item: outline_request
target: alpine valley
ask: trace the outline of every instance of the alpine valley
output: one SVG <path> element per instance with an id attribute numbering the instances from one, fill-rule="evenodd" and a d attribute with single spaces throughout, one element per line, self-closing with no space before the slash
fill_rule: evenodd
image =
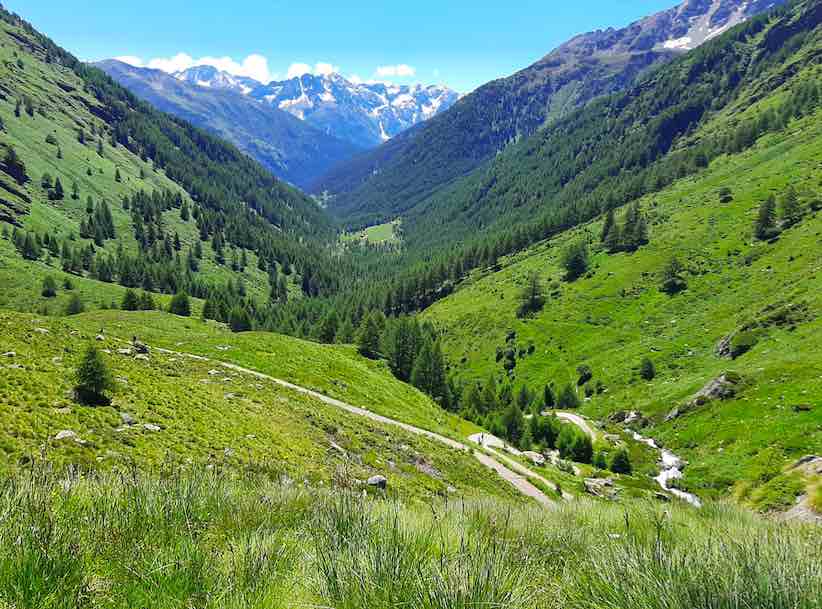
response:
<path id="1" fill-rule="evenodd" d="M 83 62 L 21 16 L 0 7 L 0 608 L 43 608 L 294 607 L 464 609 L 820 609 L 822 596 L 822 13 L 822 0 L 687 0 L 629 25 L 575 36 L 529 66 L 461 96 L 446 86 L 353 82 L 334 72 L 266 83 L 203 63 L 182 71 L 149 69 L 117 61 Z M 352 14 L 362 19 L 357 42 L 367 42 L 374 12 L 353 5 L 318 11 L 310 26 L 318 45 Z M 257 3 L 250 19 L 303 29 L 289 3 Z M 78 5 L 79 27 L 118 14 L 117 37 L 130 35 L 130 7 L 113 6 L 97 14 Z M 486 9 L 477 5 L 450 26 L 468 53 Z M 422 7 L 389 7 L 392 29 Z M 437 40 L 417 33 L 428 53 Z"/>

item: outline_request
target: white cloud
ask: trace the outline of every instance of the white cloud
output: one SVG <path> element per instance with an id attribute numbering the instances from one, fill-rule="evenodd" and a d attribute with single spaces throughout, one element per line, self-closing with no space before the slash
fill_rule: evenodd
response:
<path id="1" fill-rule="evenodd" d="M 129 65 L 136 67 L 143 67 L 143 62 L 141 58 L 134 56 L 127 55 L 125 56 L 120 56 L 113 58 L 116 60 Z"/>
<path id="2" fill-rule="evenodd" d="M 320 76 L 326 76 L 340 72 L 340 67 L 328 62 L 319 62 L 315 64 L 313 68 L 310 64 L 297 62 L 290 65 L 287 74 L 287 78 L 291 79 L 292 78 L 299 77 L 306 74 L 312 74 Z"/>
<path id="3" fill-rule="evenodd" d="M 179 53 L 173 56 L 165 58 L 161 57 L 150 59 L 147 63 L 137 56 L 121 56 L 116 59 L 137 67 L 146 67 L 172 73 L 188 69 L 195 66 L 208 65 L 237 76 L 246 76 L 267 84 L 277 76 L 269 71 L 267 58 L 259 54 L 251 54 L 239 62 L 228 56 L 220 57 L 214 57 L 208 56 L 195 58 L 186 53 Z"/>
<path id="4" fill-rule="evenodd" d="M 376 73 L 379 77 L 385 78 L 390 77 L 413 77 L 416 73 L 416 69 L 413 67 L 406 64 L 393 65 L 381 66 L 377 68 Z"/>

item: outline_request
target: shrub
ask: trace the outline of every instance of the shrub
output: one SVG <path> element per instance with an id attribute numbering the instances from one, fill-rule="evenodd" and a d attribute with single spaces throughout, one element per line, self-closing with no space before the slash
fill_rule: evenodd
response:
<path id="1" fill-rule="evenodd" d="M 646 357 L 641 361 L 640 371 L 640 375 L 644 380 L 649 381 L 653 380 L 655 378 L 656 374 L 655 366 L 653 362 L 650 358 Z"/>
<path id="2" fill-rule="evenodd" d="M 82 300 L 79 295 L 75 293 L 71 297 L 65 308 L 65 314 L 70 316 L 79 314 L 85 311 L 85 306 Z"/>
<path id="3" fill-rule="evenodd" d="M 622 474 L 631 474 L 632 468 L 627 450 L 623 449 L 620 449 L 616 451 L 611 460 L 610 466 L 610 470 L 615 473 Z"/>
<path id="4" fill-rule="evenodd" d="M 590 437 L 573 425 L 565 424 L 560 432 L 556 444 L 562 458 L 571 460 L 580 463 L 591 463 L 593 456 L 593 446 Z"/>
<path id="5" fill-rule="evenodd" d="M 731 357 L 735 359 L 743 355 L 755 347 L 759 340 L 760 333 L 751 329 L 750 331 L 743 331 L 734 335 L 731 340 Z"/>
<path id="6" fill-rule="evenodd" d="M 129 288 L 124 294 L 121 304 L 121 309 L 127 311 L 136 311 L 140 309 L 140 301 L 139 297 L 135 291 Z"/>
<path id="7" fill-rule="evenodd" d="M 244 307 L 236 306 L 232 310 L 229 317 L 229 325 L 232 332 L 246 332 L 252 330 L 252 322 L 249 313 Z"/>
<path id="8" fill-rule="evenodd" d="M 557 405 L 560 408 L 579 408 L 580 402 L 575 390 L 571 384 L 567 384 L 562 390 L 558 396 Z"/>
<path id="9" fill-rule="evenodd" d="M 593 373 L 591 369 L 588 365 L 583 364 L 578 366 L 576 371 L 577 371 L 578 377 L 577 386 L 582 386 L 584 385 L 593 378 Z"/>
<path id="10" fill-rule="evenodd" d="M 41 292 L 42 296 L 48 298 L 52 298 L 56 296 L 56 292 L 57 288 L 56 283 L 53 277 L 50 275 L 44 279 Z"/>
<path id="11" fill-rule="evenodd" d="M 673 257 L 666 266 L 662 274 L 662 283 L 660 288 L 662 292 L 672 296 L 687 289 L 687 284 L 682 275 L 684 270 L 681 264 L 676 257 Z"/>
<path id="12" fill-rule="evenodd" d="M 171 300 L 169 306 L 169 312 L 176 315 L 186 317 L 191 316 L 191 309 L 189 297 L 185 292 L 178 292 Z"/>
<path id="13" fill-rule="evenodd" d="M 87 404 L 108 404 L 109 400 L 105 393 L 114 389 L 114 383 L 110 372 L 100 352 L 94 345 L 90 343 L 75 373 L 75 395 L 78 400 Z"/>
<path id="14" fill-rule="evenodd" d="M 561 263 L 566 272 L 566 281 L 573 281 L 584 275 L 588 271 L 590 264 L 590 258 L 587 244 L 582 239 L 569 245 L 563 253 Z"/>

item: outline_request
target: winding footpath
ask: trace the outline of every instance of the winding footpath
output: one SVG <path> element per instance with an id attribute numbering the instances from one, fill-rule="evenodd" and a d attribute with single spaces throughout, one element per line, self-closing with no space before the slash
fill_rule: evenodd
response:
<path id="1" fill-rule="evenodd" d="M 414 435 L 425 437 L 454 449 L 471 453 L 484 466 L 494 471 L 523 495 L 531 498 L 548 508 L 557 504 L 526 478 L 536 479 L 553 488 L 553 484 L 528 468 L 497 453 L 494 455 L 510 464 L 510 468 L 505 466 L 497 459 L 487 454 L 473 449 L 462 443 L 442 435 L 381 415 L 360 407 L 355 406 L 306 388 L 266 374 L 234 364 L 187 353 L 154 347 L 155 351 L 219 365 L 229 370 L 253 376 L 263 380 L 267 380 L 285 388 L 307 395 L 352 414 L 380 423 L 400 428 Z"/>

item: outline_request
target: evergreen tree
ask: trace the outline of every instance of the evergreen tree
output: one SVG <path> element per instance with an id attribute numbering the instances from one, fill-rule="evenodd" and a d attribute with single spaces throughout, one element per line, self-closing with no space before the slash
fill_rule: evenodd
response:
<path id="1" fill-rule="evenodd" d="M 525 420 L 522 411 L 517 403 L 515 401 L 507 407 L 502 416 L 502 423 L 505 430 L 505 436 L 512 445 L 519 446 L 522 438 L 525 427 Z"/>
<path id="2" fill-rule="evenodd" d="M 380 324 L 378 318 L 377 313 L 373 311 L 364 317 L 359 329 L 357 337 L 357 344 L 359 353 L 364 356 L 369 358 L 376 359 L 380 356 Z"/>
<path id="3" fill-rule="evenodd" d="M 335 310 L 332 308 L 322 321 L 320 328 L 319 337 L 320 341 L 327 344 L 334 343 L 336 338 L 339 324 L 339 320 Z"/>
<path id="4" fill-rule="evenodd" d="M 610 236 L 616 225 L 615 218 L 615 213 L 613 209 L 609 209 L 605 217 L 602 230 L 600 239 L 603 244 L 607 243 Z"/>
<path id="5" fill-rule="evenodd" d="M 143 291 L 140 297 L 140 309 L 146 311 L 154 310 L 156 308 L 154 300 L 152 296 L 149 292 Z"/>
<path id="6" fill-rule="evenodd" d="M 115 171 L 115 181 L 119 183 L 120 182 L 122 181 L 122 177 L 119 168 L 116 168 Z"/>
<path id="7" fill-rule="evenodd" d="M 584 240 L 579 240 L 567 246 L 563 254 L 561 262 L 566 272 L 566 281 L 573 281 L 585 274 L 588 270 L 590 263 L 588 247 Z"/>
<path id="8" fill-rule="evenodd" d="M 557 404 L 558 408 L 569 408 L 573 409 L 579 407 L 580 402 L 574 387 L 569 383 L 563 388 L 558 397 Z"/>
<path id="9" fill-rule="evenodd" d="M 191 308 L 188 294 L 184 292 L 177 292 L 172 298 L 169 305 L 169 312 L 178 316 L 189 317 L 191 314 Z"/>
<path id="10" fill-rule="evenodd" d="M 797 194 L 793 186 L 790 186 L 782 198 L 780 210 L 780 219 L 783 227 L 788 228 L 797 224 L 801 221 L 803 214 L 802 206 L 799 201 Z"/>
<path id="11" fill-rule="evenodd" d="M 640 371 L 640 375 L 644 380 L 649 381 L 653 380 L 656 376 L 656 372 L 655 367 L 653 362 L 649 357 L 644 357 L 641 363 Z"/>
<path id="12" fill-rule="evenodd" d="M 238 305 L 232 308 L 229 318 L 229 326 L 233 332 L 237 333 L 250 331 L 252 328 L 252 320 L 246 308 Z"/>
<path id="13" fill-rule="evenodd" d="M 420 351 L 415 360 L 411 376 L 411 384 L 427 394 L 431 394 L 433 379 L 433 346 L 431 338 L 426 336 L 423 340 Z"/>
<path id="14" fill-rule="evenodd" d="M 27 175 L 25 165 L 11 146 L 7 146 L 3 161 L 3 168 L 5 172 L 15 180 L 18 184 L 22 185 L 26 183 L 29 179 Z"/>
<path id="15" fill-rule="evenodd" d="M 38 260 L 41 255 L 41 250 L 34 236 L 30 233 L 26 233 L 23 242 L 21 254 L 26 260 Z"/>
<path id="16" fill-rule="evenodd" d="M 353 343 L 355 334 L 353 325 L 350 319 L 346 318 L 339 327 L 336 338 L 336 342 L 343 344 L 349 344 Z"/>
<path id="17" fill-rule="evenodd" d="M 760 240 L 767 240 L 772 238 L 778 234 L 776 223 L 776 204 L 774 196 L 770 195 L 760 206 L 757 217 L 754 229 L 754 236 Z"/>
<path id="18" fill-rule="evenodd" d="M 54 279 L 51 275 L 47 275 L 43 282 L 41 294 L 44 297 L 48 298 L 52 298 L 56 296 L 57 292 L 57 287 L 56 283 Z"/>
<path id="19" fill-rule="evenodd" d="M 517 312 L 517 317 L 522 318 L 532 315 L 542 310 L 545 302 L 542 285 L 539 276 L 538 272 L 531 272 L 528 276 L 525 287 L 520 295 L 520 303 Z"/>
<path id="20" fill-rule="evenodd" d="M 140 309 L 140 299 L 137 293 L 132 289 L 127 289 L 122 299 L 120 308 L 125 311 L 136 311 Z"/>
<path id="21" fill-rule="evenodd" d="M 50 197 L 54 200 L 64 200 L 64 190 L 61 182 L 59 177 L 55 177 L 54 188 Z"/>
<path id="22" fill-rule="evenodd" d="M 632 467 L 629 455 L 626 449 L 622 448 L 615 452 L 611 460 L 610 466 L 610 470 L 615 473 L 628 475 L 632 473 Z"/>
<path id="23" fill-rule="evenodd" d="M 661 291 L 672 296 L 687 289 L 687 284 L 682 275 L 684 270 L 680 262 L 676 257 L 672 257 L 663 271 L 662 278 Z"/>
<path id="24" fill-rule="evenodd" d="M 85 311 L 85 306 L 79 295 L 79 294 L 74 293 L 70 298 L 65 310 L 65 314 L 69 316 L 79 314 Z"/>
<path id="25" fill-rule="evenodd" d="M 184 201 L 181 207 L 180 212 L 181 220 L 184 222 L 188 222 L 190 215 L 189 205 L 187 201 Z"/>
<path id="26" fill-rule="evenodd" d="M 499 407 L 496 382 L 492 374 L 489 378 L 482 390 L 481 397 L 478 410 L 479 414 L 486 414 L 496 412 Z"/>
<path id="27" fill-rule="evenodd" d="M 543 391 L 543 404 L 545 409 L 551 409 L 555 408 L 556 404 L 556 397 L 552 384 L 546 384 Z"/>
<path id="28" fill-rule="evenodd" d="M 109 402 L 106 393 L 114 389 L 114 381 L 101 353 L 94 345 L 90 344 L 87 348 L 75 372 L 75 395 L 78 400 L 87 404 L 105 404 Z"/>

